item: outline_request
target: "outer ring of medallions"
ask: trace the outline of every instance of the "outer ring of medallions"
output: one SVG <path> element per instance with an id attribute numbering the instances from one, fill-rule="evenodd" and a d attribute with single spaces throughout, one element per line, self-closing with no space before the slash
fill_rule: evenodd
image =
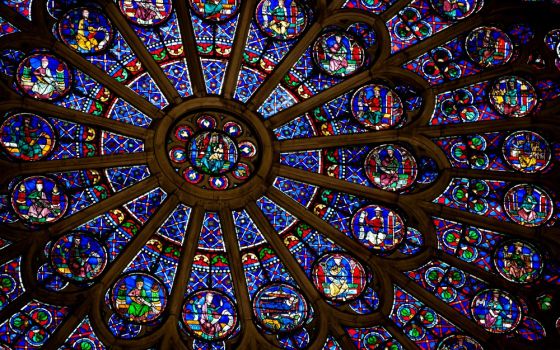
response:
<path id="1" fill-rule="evenodd" d="M 224 208 L 236 209 L 244 207 L 248 203 L 257 199 L 266 192 L 267 188 L 271 185 L 277 171 L 272 167 L 278 155 L 274 150 L 273 144 L 274 136 L 268 129 L 258 114 L 250 110 L 244 105 L 237 101 L 225 99 L 221 97 L 210 96 L 206 97 L 194 98 L 187 100 L 168 111 L 164 117 L 158 120 L 154 120 L 155 133 L 146 138 L 146 152 L 153 156 L 148 156 L 148 164 L 153 174 L 159 177 L 159 184 L 166 192 L 175 194 L 184 203 L 190 206 L 202 205 L 206 210 L 218 210 Z M 201 112 L 221 112 L 232 116 L 249 125 L 255 133 L 255 137 L 259 143 L 260 163 L 250 179 L 238 187 L 230 190 L 220 191 L 203 189 L 189 183 L 178 173 L 174 169 L 169 159 L 166 148 L 167 139 L 171 128 L 181 119 L 188 115 Z"/>

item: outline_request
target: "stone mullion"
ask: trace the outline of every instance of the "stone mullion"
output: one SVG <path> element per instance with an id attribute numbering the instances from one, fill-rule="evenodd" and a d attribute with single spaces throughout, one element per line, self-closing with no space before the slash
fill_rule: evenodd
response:
<path id="1" fill-rule="evenodd" d="M 234 285 L 237 305 L 239 312 L 238 320 L 242 321 L 243 336 L 237 347 L 241 349 L 247 347 L 255 346 L 257 342 L 262 343 L 267 342 L 256 328 L 252 320 L 253 316 L 251 305 L 252 305 L 249 293 L 242 261 L 242 255 L 238 243 L 235 226 L 233 220 L 231 209 L 223 209 L 218 213 L 222 224 L 223 236 L 227 254 L 231 269 L 232 279 Z"/>
<path id="2" fill-rule="evenodd" d="M 122 98 L 145 114 L 153 118 L 160 118 L 164 115 L 161 110 L 133 91 L 110 76 L 104 71 L 61 42 L 57 40 L 47 32 L 41 32 L 39 33 L 24 33 L 20 36 L 22 40 L 7 42 L 8 41 L 0 42 L 0 49 L 12 48 L 17 49 L 25 43 L 26 47 L 46 48 L 69 64 L 70 66 L 75 67 L 85 73 L 85 72 L 97 82 L 109 89 L 115 96 Z"/>
<path id="3" fill-rule="evenodd" d="M 395 324 L 393 320 L 388 317 L 387 318 L 382 326 L 406 349 L 409 350 L 416 350 L 421 349 L 413 341 L 404 334 L 402 329 Z"/>
<path id="4" fill-rule="evenodd" d="M 19 297 L 12 301 L 0 311 L 0 325 L 6 321 L 13 315 L 22 309 L 28 303 L 34 298 L 32 294 L 27 288 Z"/>
<path id="5" fill-rule="evenodd" d="M 186 0 L 174 0 L 173 3 L 176 9 L 184 48 L 185 50 L 185 58 L 187 62 L 189 71 L 189 76 L 194 96 L 200 97 L 204 97 L 207 93 L 204 76 L 197 49 L 196 39 L 192 25 L 190 10 Z"/>
<path id="6" fill-rule="evenodd" d="M 369 199 L 377 203 L 382 203 L 392 205 L 399 205 L 403 198 L 397 193 L 385 191 L 380 189 L 376 189 L 353 183 L 325 175 L 294 168 L 282 164 L 279 168 L 279 176 L 290 178 L 300 181 L 309 183 L 313 185 L 355 195 L 364 198 Z"/>
<path id="7" fill-rule="evenodd" d="M 478 13 L 468 17 L 468 19 L 464 21 L 454 23 L 429 38 L 402 50 L 392 55 L 386 62 L 388 65 L 401 66 L 407 62 L 429 52 L 439 46 L 443 45 L 462 33 L 466 33 L 488 21 L 487 15 L 482 15 Z M 450 35 L 451 30 L 454 34 Z"/>
<path id="8" fill-rule="evenodd" d="M 184 295 L 190 276 L 194 259 L 197 249 L 205 212 L 203 206 L 195 206 L 192 210 L 184 240 L 183 246 L 181 250 L 181 257 L 173 285 L 172 291 L 170 295 L 167 309 L 170 316 L 165 327 L 174 329 L 173 333 L 177 338 L 177 343 L 183 344 L 178 329 L 178 322 L 181 322 L 181 310 L 184 299 Z"/>
<path id="9" fill-rule="evenodd" d="M 519 183 L 528 182 L 536 184 L 541 184 L 547 187 L 556 187 L 558 183 L 559 173 L 558 168 L 554 169 L 550 172 L 545 174 L 536 173 L 532 174 L 519 172 L 503 171 L 479 170 L 475 169 L 449 168 L 442 170 L 449 173 L 450 177 L 455 178 L 465 177 L 471 179 L 479 179 L 505 181 L 515 183 Z"/>
<path id="10" fill-rule="evenodd" d="M 369 251 L 356 241 L 350 238 L 310 211 L 306 209 L 292 199 L 288 197 L 278 189 L 270 187 L 266 195 L 270 199 L 292 214 L 298 219 L 308 224 L 316 230 L 332 240 L 346 250 L 364 261 L 370 261 L 375 255 Z"/>
<path id="11" fill-rule="evenodd" d="M 285 196 L 281 191 L 271 188 L 266 194 L 269 198 L 286 210 L 291 213 L 299 220 L 309 225 L 358 258 L 369 265 L 380 280 L 388 281 L 387 277 L 382 275 L 383 273 L 380 267 L 383 263 L 376 255 L 368 251 L 357 242 L 349 238 L 344 234 L 333 227 L 325 221 Z M 330 316 L 335 318 L 347 325 L 352 326 L 357 326 L 362 322 L 369 324 L 375 323 L 380 321 L 382 317 L 381 313 L 378 311 L 368 315 L 356 315 L 340 310 L 333 306 L 327 305 L 326 307 L 329 311 Z M 385 308 L 390 308 L 390 304 L 384 303 L 380 309 Z M 384 291 L 379 290 L 382 300 L 390 300 L 383 298 Z M 280 236 L 276 234 L 277 238 L 282 244 Z M 301 270 L 300 264 L 296 261 L 297 267 Z M 283 245 L 285 249 L 289 249 Z"/>
<path id="12" fill-rule="evenodd" d="M 558 238 L 560 235 L 560 229 L 549 227 L 537 227 L 535 228 L 527 227 L 511 222 L 502 221 L 488 217 L 479 215 L 430 202 L 419 200 L 416 204 L 423 209 L 428 215 L 461 222 L 470 225 L 486 229 L 497 232 L 504 233 L 517 237 L 527 239 L 541 241 L 546 241 L 546 244 L 551 244 L 557 247 L 560 246 L 560 241 Z"/>
<path id="13" fill-rule="evenodd" d="M 328 329 L 327 324 L 329 318 L 339 317 L 343 314 L 327 304 L 321 295 L 315 288 L 295 258 L 284 244 L 278 233 L 274 229 L 255 202 L 250 202 L 246 209 L 259 230 L 265 238 L 267 242 L 277 255 L 309 303 L 312 304 L 315 311 L 315 321 L 317 324 L 315 331 L 317 335 L 316 342 L 324 342 L 327 336 Z"/>
<path id="14" fill-rule="evenodd" d="M 225 76 L 223 86 L 223 94 L 225 98 L 232 98 L 236 90 L 239 75 L 243 60 L 243 55 L 250 28 L 250 25 L 257 6 L 257 0 L 248 0 L 241 2 L 240 13 L 232 50 L 231 56 Z"/>
<path id="15" fill-rule="evenodd" d="M 458 258 L 445 252 L 437 253 L 436 259 L 444 262 L 465 272 L 477 277 L 485 282 L 489 285 L 500 289 L 504 289 L 516 292 L 519 288 L 520 285 L 506 280 L 498 275 L 497 273 L 484 270 L 478 267 L 472 263 L 469 263 Z"/>
<path id="16" fill-rule="evenodd" d="M 10 7 L 0 2 L 0 16 L 5 19 L 21 31 L 31 32 L 34 28 L 32 23 L 26 18 L 21 15 L 16 11 Z M 10 39 L 10 36 L 6 37 Z M 3 40 L 7 40 L 4 37 Z"/>
<path id="17" fill-rule="evenodd" d="M 154 176 L 151 176 L 121 191 L 112 195 L 106 199 L 92 205 L 76 213 L 49 226 L 48 230 L 50 238 L 55 238 L 87 221 L 104 213 L 108 210 L 124 204 L 148 192 L 158 186 L 158 178 Z"/>
<path id="18" fill-rule="evenodd" d="M 44 349 L 59 349 L 63 345 L 66 340 L 85 318 L 91 306 L 91 303 L 82 303 L 78 304 L 75 308 L 71 308 L 71 311 L 58 327 L 55 330 L 42 347 Z"/>
<path id="19" fill-rule="evenodd" d="M 338 135 L 313 137 L 309 138 L 300 138 L 281 141 L 277 142 L 278 146 L 280 152 L 289 152 L 322 149 L 332 147 L 354 146 L 366 144 L 387 142 L 392 142 L 410 139 L 412 136 L 398 129 L 394 130 L 375 131 L 356 134 Z"/>
<path id="20" fill-rule="evenodd" d="M 534 118 L 528 117 L 529 118 L 503 119 L 499 120 L 483 121 L 471 123 L 462 123 L 427 126 L 417 127 L 417 133 L 425 135 L 426 137 L 433 138 L 455 136 L 470 134 L 474 134 L 499 131 L 511 131 L 523 129 L 540 129 L 550 131 L 560 132 L 559 124 L 547 120 L 541 121 Z"/>
<path id="21" fill-rule="evenodd" d="M 250 109 L 257 110 L 259 107 L 266 99 L 281 81 L 286 73 L 289 71 L 301 56 L 313 42 L 322 29 L 321 18 L 320 16 L 308 29 L 298 42 L 275 68 L 266 80 L 259 87 L 254 93 L 247 103 Z"/>
<path id="22" fill-rule="evenodd" d="M 352 76 L 328 89 L 322 91 L 315 95 L 279 112 L 270 118 L 269 122 L 272 128 L 278 127 L 290 121 L 300 115 L 310 111 L 315 108 L 320 106 L 327 102 L 336 98 L 353 89 L 370 81 L 374 76 L 371 70 L 366 70 Z"/>
<path id="23" fill-rule="evenodd" d="M 35 162 L 17 163 L 0 160 L 0 168 L 8 171 L 0 173 L 0 183 L 14 176 L 31 175 L 53 172 L 57 172 L 95 168 L 103 168 L 138 165 L 147 163 L 148 154 L 144 152 L 140 153 L 125 154 L 109 155 L 104 155 L 91 157 L 41 161 Z"/>
<path id="24" fill-rule="evenodd" d="M 386 265 L 385 269 L 391 277 L 391 280 L 427 306 L 435 310 L 441 315 L 451 322 L 479 340 L 485 342 L 489 340 L 491 335 L 473 321 L 446 303 L 439 299 L 433 294 L 425 289 L 402 273 L 393 269 L 392 267 Z"/>
<path id="25" fill-rule="evenodd" d="M 436 95 L 475 84 L 487 81 L 492 81 L 497 78 L 508 75 L 530 74 L 533 75 L 537 70 L 529 66 L 509 63 L 505 65 L 482 71 L 479 73 L 464 77 L 460 79 L 448 81 L 433 87 L 434 93 Z"/>
<path id="26" fill-rule="evenodd" d="M 103 5 L 108 16 L 121 34 L 125 37 L 126 41 L 137 56 L 145 69 L 146 69 L 167 100 L 172 104 L 181 102 L 181 97 L 169 79 L 168 79 L 159 65 L 153 58 L 141 40 L 130 26 L 114 2 L 109 0 L 98 0 Z"/>
<path id="27" fill-rule="evenodd" d="M 328 5 L 324 2 L 319 7 L 321 12 L 317 14 L 316 21 L 308 28 L 303 36 L 297 43 L 275 68 L 267 79 L 255 92 L 247 103 L 250 109 L 257 110 L 283 78 L 285 74 L 289 71 L 301 56 L 312 43 L 324 27 L 336 23 L 339 19 L 331 17 L 332 12 L 343 5 L 346 0 L 330 0 Z"/>
<path id="28" fill-rule="evenodd" d="M 123 249 L 117 258 L 111 263 L 110 267 L 103 275 L 100 282 L 105 288 L 110 287 L 116 280 L 131 261 L 142 248 L 153 236 L 158 229 L 165 221 L 177 206 L 179 202 L 175 195 L 170 195 L 159 207 L 159 209 L 146 223 L 140 230 Z"/>
<path id="29" fill-rule="evenodd" d="M 159 209 L 146 223 L 124 248 L 117 258 L 112 262 L 110 266 L 102 275 L 100 280 L 97 285 L 98 289 L 89 291 L 89 298 L 94 300 L 93 306 L 98 302 L 103 303 L 104 295 L 112 286 L 135 256 L 174 210 L 178 203 L 178 199 L 173 195 L 170 195 L 164 202 Z M 124 347 L 145 345 L 145 342 L 154 342 L 164 334 L 164 326 L 145 337 L 138 339 L 126 340 L 116 339 L 109 330 L 102 318 L 100 307 L 93 307 L 90 317 L 90 321 L 95 327 L 96 334 L 105 342 L 107 341 L 111 345 L 115 343 Z"/>
<path id="30" fill-rule="evenodd" d="M 83 125 L 89 125 L 100 128 L 104 130 L 113 131 L 126 136 L 137 138 L 144 139 L 153 134 L 152 130 L 143 128 L 125 123 L 115 120 L 93 115 L 75 110 L 69 109 L 34 99 L 30 97 L 22 97 L 18 96 L 11 100 L 0 102 L 0 110 L 20 109 L 28 112 L 32 112 L 40 114 L 44 113 Z"/>

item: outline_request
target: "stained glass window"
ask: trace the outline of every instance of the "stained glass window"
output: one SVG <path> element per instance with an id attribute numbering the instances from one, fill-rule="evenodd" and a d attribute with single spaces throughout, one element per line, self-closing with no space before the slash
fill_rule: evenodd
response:
<path id="1" fill-rule="evenodd" d="M 560 10 L 555 1 L 437 0 L 5 0 L 0 2 L 0 344 L 2 349 L 337 349 L 555 349 L 560 338 L 560 127 Z"/>

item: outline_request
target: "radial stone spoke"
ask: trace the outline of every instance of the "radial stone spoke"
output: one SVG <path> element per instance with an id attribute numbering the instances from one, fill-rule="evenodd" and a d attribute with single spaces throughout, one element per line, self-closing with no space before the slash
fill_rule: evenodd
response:
<path id="1" fill-rule="evenodd" d="M 360 244 L 354 240 L 353 240 L 310 211 L 304 208 L 298 203 L 293 200 L 280 191 L 275 188 L 270 188 L 266 196 L 272 200 L 292 214 L 300 220 L 312 226 L 319 232 L 324 234 L 335 242 L 361 259 L 368 262 L 374 255 L 366 249 Z"/>
<path id="2" fill-rule="evenodd" d="M 258 4 L 258 0 L 246 0 L 240 3 L 240 16 L 238 22 L 238 26 L 236 30 L 236 35 L 233 44 L 233 49 L 231 53 L 231 58 L 226 73 L 223 86 L 223 94 L 225 98 L 232 98 L 236 90 L 239 74 L 243 60 L 243 54 L 245 49 L 245 45 L 248 36 L 253 15 Z"/>
<path id="3" fill-rule="evenodd" d="M 197 51 L 197 45 L 194 32 L 192 25 L 190 11 L 188 4 L 188 1 L 182 0 L 174 0 L 174 6 L 176 9 L 184 47 L 186 51 L 186 55 L 185 55 L 188 65 L 193 92 L 195 96 L 206 96 L 206 86 L 201 64 Z"/>
<path id="4" fill-rule="evenodd" d="M 506 222 L 497 220 L 486 216 L 482 216 L 456 209 L 451 208 L 434 203 L 423 201 L 418 201 L 417 205 L 423 208 L 426 213 L 431 216 L 444 218 L 455 221 L 459 221 L 471 225 L 498 232 L 510 234 L 513 236 L 528 239 L 545 239 L 551 244 L 560 245 L 560 229 L 556 228 L 533 228 L 522 226 L 512 222 Z"/>
<path id="5" fill-rule="evenodd" d="M 102 278 L 102 283 L 106 286 L 112 285 L 135 256 L 155 233 L 173 211 L 179 202 L 175 195 L 170 195 L 160 206 L 158 211 L 150 218 L 137 234 L 133 237 L 131 242 L 126 246 L 104 274 Z"/>
<path id="6" fill-rule="evenodd" d="M 183 303 L 185 291 L 189 280 L 195 255 L 197 250 L 200 234 L 203 223 L 205 213 L 204 208 L 200 206 L 196 206 L 192 210 L 189 221 L 187 231 L 185 235 L 184 244 L 181 251 L 181 255 L 168 305 L 168 310 L 171 315 L 174 315 L 180 323 L 181 314 L 181 308 Z"/>
<path id="7" fill-rule="evenodd" d="M 428 306 L 436 310 L 447 319 L 460 327 L 476 338 L 484 342 L 489 339 L 489 334 L 482 328 L 474 322 L 461 314 L 453 308 L 411 280 L 400 272 L 395 270 L 389 266 L 386 266 L 386 272 L 390 275 L 392 280 Z"/>
<path id="8" fill-rule="evenodd" d="M 226 250 L 230 264 L 237 303 L 240 315 L 238 319 L 243 321 L 242 327 L 244 334 L 241 343 L 245 346 L 254 345 L 258 338 L 262 338 L 252 322 L 253 314 L 251 306 L 252 305 L 248 291 L 241 255 L 231 211 L 228 209 L 224 209 L 219 212 L 220 219 L 222 223 L 222 228 Z M 262 342 L 265 339 L 258 339 Z M 243 348 L 240 344 L 239 348 Z"/>
<path id="9" fill-rule="evenodd" d="M 173 85 L 163 72 L 161 68 L 148 51 L 143 43 L 128 24 L 126 20 L 114 2 L 109 0 L 100 0 L 111 20 L 126 39 L 131 48 L 135 52 L 142 64 L 156 83 L 168 101 L 181 102 L 181 97 Z"/>
<path id="10" fill-rule="evenodd" d="M 108 210 L 124 204 L 146 193 L 155 188 L 158 184 L 158 180 L 155 176 L 151 176 L 113 195 L 108 198 L 97 203 L 67 218 L 58 221 L 48 228 L 49 233 L 52 238 L 59 236 L 65 232 L 72 229 L 93 218 L 104 213 Z"/>
<path id="11" fill-rule="evenodd" d="M 334 178 L 326 175 L 318 174 L 299 169 L 293 168 L 282 164 L 279 169 L 279 176 L 290 178 L 315 185 L 321 187 L 327 188 L 369 199 L 379 203 L 398 204 L 402 198 L 399 194 L 378 189 L 376 189 Z"/>
<path id="12" fill-rule="evenodd" d="M 312 285 L 307 277 L 297 262 L 288 249 L 283 243 L 279 235 L 275 231 L 264 215 L 255 203 L 251 202 L 246 208 L 249 214 L 254 221 L 260 231 L 277 254 L 279 257 L 310 301 L 317 303 L 318 302 L 322 302 L 322 298 L 316 289 Z"/>
<path id="13" fill-rule="evenodd" d="M 21 109 L 28 112 L 32 112 L 41 114 L 44 113 L 59 118 L 83 125 L 89 125 L 102 128 L 104 130 L 113 131 L 126 136 L 144 139 L 153 134 L 153 131 L 151 130 L 128 124 L 115 120 L 105 118 L 58 106 L 45 102 L 39 101 L 29 97 L 18 97 L 18 99 L 0 102 L 0 110 Z"/>
<path id="14" fill-rule="evenodd" d="M 52 172 L 60 172 L 74 170 L 79 170 L 93 168 L 101 168 L 123 166 L 129 166 L 147 163 L 148 154 L 143 152 L 141 153 L 110 155 L 105 155 L 86 158 L 37 161 L 39 162 L 14 163 L 0 160 L 0 168 L 10 171 L 0 173 L 0 182 L 5 181 L 7 177 L 11 178 L 17 176 L 38 174 Z"/>

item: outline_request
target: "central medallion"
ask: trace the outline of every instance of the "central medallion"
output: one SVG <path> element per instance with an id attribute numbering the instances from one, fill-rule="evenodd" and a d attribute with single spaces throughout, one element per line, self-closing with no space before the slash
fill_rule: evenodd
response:
<path id="1" fill-rule="evenodd" d="M 204 189 L 217 190 L 223 191 L 237 187 L 246 182 L 254 172 L 259 159 L 259 154 L 255 133 L 249 125 L 236 117 L 225 113 L 217 112 L 208 113 L 204 112 L 188 115 L 178 120 L 168 136 L 167 149 L 169 158 L 176 171 L 189 183 Z"/>

